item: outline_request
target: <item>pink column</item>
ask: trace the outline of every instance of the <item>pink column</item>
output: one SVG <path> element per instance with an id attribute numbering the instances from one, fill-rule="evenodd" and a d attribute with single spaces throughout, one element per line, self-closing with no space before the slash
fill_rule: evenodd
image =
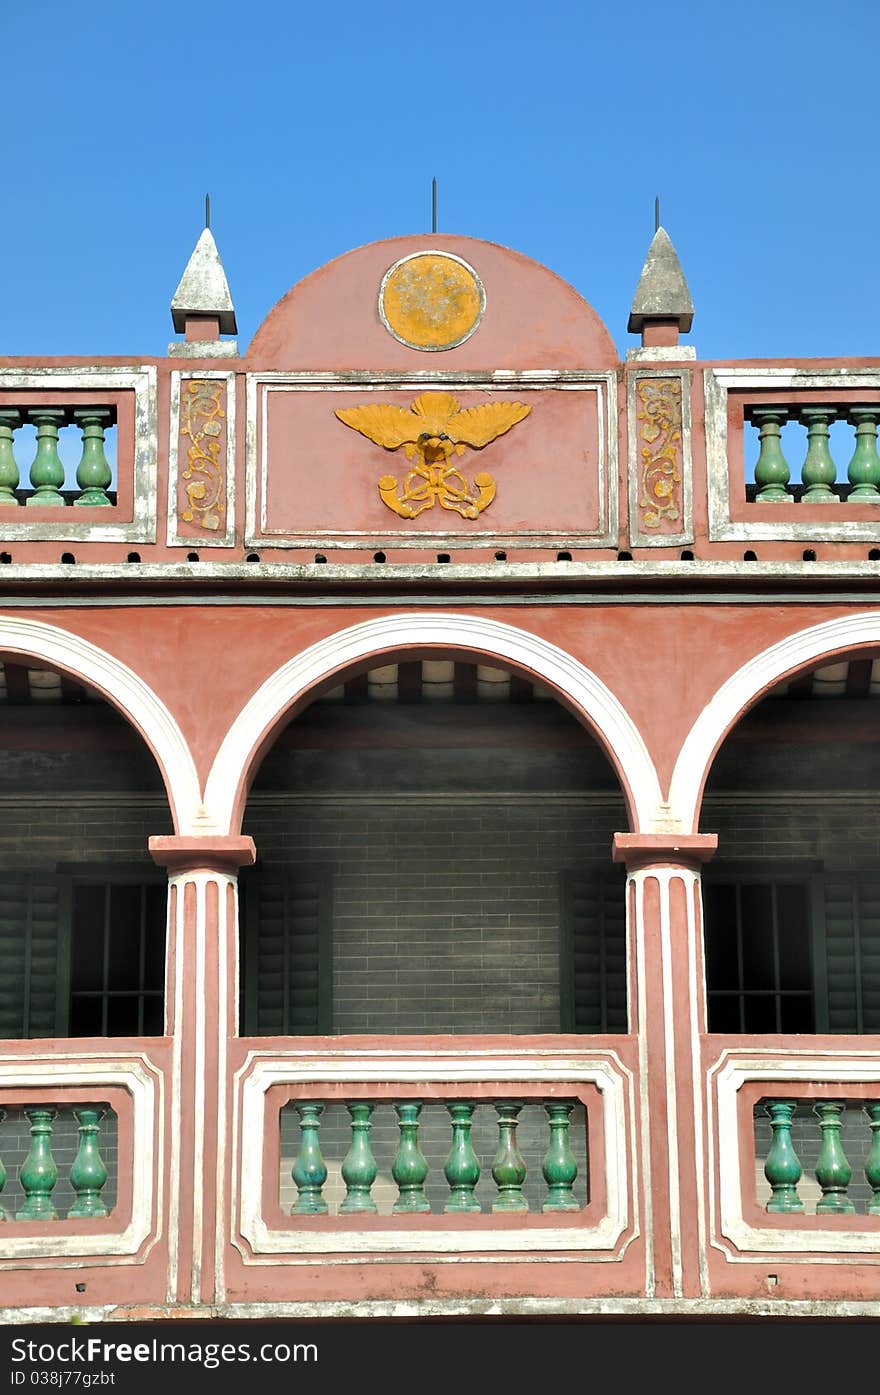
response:
<path id="1" fill-rule="evenodd" d="M 223 1298 L 223 1248 L 226 1220 L 225 1175 L 228 1122 L 227 1042 L 238 1033 L 238 867 L 255 862 L 254 842 L 248 837 L 160 837 L 149 839 L 150 852 L 157 863 L 168 868 L 169 884 L 166 972 L 166 1034 L 174 1037 L 168 1214 L 169 1234 L 169 1303 L 204 1305 Z"/>
<path id="2" fill-rule="evenodd" d="M 704 1234 L 705 1144 L 701 1086 L 699 1036 L 706 1030 L 705 985 L 699 868 L 717 849 L 717 835 L 670 835 L 615 834 L 613 859 L 627 864 L 627 912 L 630 973 L 630 1027 L 639 1037 L 642 1170 L 648 1237 L 647 1292 L 658 1297 L 692 1297 L 707 1292 Z"/>

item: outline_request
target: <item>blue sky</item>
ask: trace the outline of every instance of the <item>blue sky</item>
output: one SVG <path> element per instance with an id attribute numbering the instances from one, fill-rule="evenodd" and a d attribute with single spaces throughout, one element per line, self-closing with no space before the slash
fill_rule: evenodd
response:
<path id="1" fill-rule="evenodd" d="M 503 242 L 545 263 L 572 283 L 602 315 L 621 352 L 638 341 L 625 333 L 628 309 L 653 229 L 654 194 L 687 274 L 696 308 L 692 339 L 701 357 L 876 355 L 880 351 L 876 61 L 880 16 L 877 0 L 737 0 L 737 4 L 633 0 L 629 4 L 454 0 L 428 8 L 388 0 L 320 5 L 270 0 L 150 0 L 149 4 L 2 0 L 5 213 L 0 222 L 0 352 L 14 354 L 161 354 L 172 336 L 169 301 L 203 222 L 203 193 L 212 192 L 213 224 L 236 306 L 242 348 L 276 299 L 317 265 L 362 242 L 430 229 L 430 178 L 439 180 L 439 229 Z"/>

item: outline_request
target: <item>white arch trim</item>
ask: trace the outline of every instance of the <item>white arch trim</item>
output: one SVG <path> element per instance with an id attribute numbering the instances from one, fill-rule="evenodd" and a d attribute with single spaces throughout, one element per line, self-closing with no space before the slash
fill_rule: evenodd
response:
<path id="1" fill-rule="evenodd" d="M 656 771 L 638 729 L 618 699 L 589 669 L 565 651 L 531 633 L 506 624 L 470 615 L 431 613 L 395 615 L 372 620 L 345 629 L 312 645 L 278 669 L 259 688 L 233 723 L 217 754 L 205 787 L 205 805 L 220 831 L 230 832 L 238 788 L 261 742 L 284 711 L 302 694 L 334 673 L 381 652 L 429 646 L 474 649 L 533 673 L 538 679 L 565 694 L 603 734 L 628 784 L 637 830 L 652 829 L 658 816 L 660 789 Z"/>
<path id="2" fill-rule="evenodd" d="M 148 685 L 126 665 L 89 641 L 53 625 L 17 616 L 0 617 L 0 650 L 45 662 L 70 672 L 101 692 L 128 716 L 150 746 L 165 776 L 178 834 L 201 831 L 203 825 L 198 775 L 189 747 L 173 716 Z"/>
<path id="3" fill-rule="evenodd" d="M 684 741 L 672 775 L 669 797 L 669 813 L 685 831 L 697 826 L 699 802 L 704 779 L 718 745 L 743 711 L 764 691 L 782 680 L 787 674 L 832 654 L 867 644 L 880 645 L 880 611 L 833 619 L 797 632 L 774 644 L 752 658 L 727 680 L 703 709 Z"/>

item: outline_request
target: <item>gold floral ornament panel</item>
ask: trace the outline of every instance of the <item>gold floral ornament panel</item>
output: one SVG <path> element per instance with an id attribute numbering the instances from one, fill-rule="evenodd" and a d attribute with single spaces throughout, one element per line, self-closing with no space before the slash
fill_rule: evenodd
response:
<path id="1" fill-rule="evenodd" d="M 390 452 L 403 448 L 406 458 L 415 463 L 400 485 L 394 475 L 383 475 L 377 483 L 381 500 L 401 518 L 412 519 L 437 504 L 467 519 L 474 519 L 491 504 L 496 494 L 496 483 L 487 472 L 475 474 L 472 485 L 453 462 L 453 456 L 463 456 L 467 448 L 482 449 L 525 418 L 532 408 L 520 402 L 489 402 L 461 410 L 456 398 L 450 393 L 425 393 L 416 399 L 408 410 L 388 403 L 336 410 L 338 419 Z"/>
<path id="2" fill-rule="evenodd" d="M 681 379 L 677 378 L 643 378 L 637 385 L 637 415 L 639 442 L 639 523 L 643 530 L 660 530 L 665 523 L 676 524 L 682 517 L 682 420 Z"/>
<path id="3" fill-rule="evenodd" d="M 400 342 L 412 348 L 425 351 L 441 351 L 451 349 L 463 343 L 477 328 L 484 312 L 486 300 L 484 287 L 475 269 L 460 258 L 447 253 L 427 250 L 401 259 L 387 271 L 382 281 L 379 294 L 379 313 L 385 327 Z"/>
<path id="4" fill-rule="evenodd" d="M 192 380 L 184 383 L 181 394 L 180 423 L 179 431 L 181 446 L 185 446 L 185 465 L 181 473 L 182 486 L 179 507 L 180 521 L 215 533 L 223 527 L 226 504 L 226 472 L 225 385 L 221 382 L 206 380 Z"/>

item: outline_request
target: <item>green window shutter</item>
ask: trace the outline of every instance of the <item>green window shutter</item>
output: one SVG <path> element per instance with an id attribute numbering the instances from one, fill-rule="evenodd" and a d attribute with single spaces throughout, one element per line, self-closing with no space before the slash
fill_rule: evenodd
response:
<path id="1" fill-rule="evenodd" d="M 0 1039 L 15 1039 L 58 1036 L 66 1033 L 67 953 L 61 928 L 62 898 L 59 882 L 44 874 L 0 875 Z"/>
<path id="2" fill-rule="evenodd" d="M 626 915 L 625 880 L 624 876 L 572 868 L 563 873 L 561 883 L 561 1027 L 563 1031 L 594 1033 L 627 1032 L 626 969 Z"/>
<path id="3" fill-rule="evenodd" d="M 827 1002 L 827 1030 L 831 1033 L 875 1033 L 880 1031 L 880 879 L 856 874 L 825 877 L 823 890 L 825 967 Z"/>
<path id="4" fill-rule="evenodd" d="M 245 886 L 244 1019 L 245 1035 L 298 1035 L 325 1034 L 332 1031 L 332 883 L 329 869 L 298 870 L 261 867 L 247 877 Z"/>

